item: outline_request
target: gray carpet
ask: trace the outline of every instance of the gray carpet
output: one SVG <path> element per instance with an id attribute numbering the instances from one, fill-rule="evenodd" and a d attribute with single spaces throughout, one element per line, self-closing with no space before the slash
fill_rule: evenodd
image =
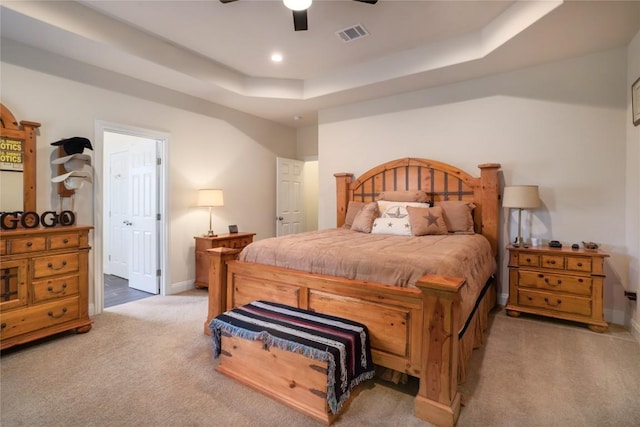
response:
<path id="1" fill-rule="evenodd" d="M 170 297 L 157 296 L 110 308 L 94 318 L 94 328 L 85 335 L 68 334 L 3 352 L 0 362 L 0 424 L 4 426 L 314 426 L 318 423 L 215 372 L 209 337 L 202 335 L 203 323 L 207 309 L 206 291 L 197 290 Z M 499 310 L 492 318 L 492 328 L 486 345 L 472 355 L 470 380 L 464 386 L 466 406 L 462 410 L 458 426 L 637 426 L 640 419 L 640 344 L 621 328 L 612 326 L 610 333 L 598 334 L 578 325 L 530 318 L 511 319 Z M 417 426 L 426 424 L 412 416 L 413 396 L 404 390 L 376 382 L 358 396 L 334 425 L 341 426 Z"/>

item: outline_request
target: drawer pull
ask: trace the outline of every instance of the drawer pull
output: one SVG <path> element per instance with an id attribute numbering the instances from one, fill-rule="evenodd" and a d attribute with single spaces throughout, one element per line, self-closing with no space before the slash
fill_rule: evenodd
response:
<path id="1" fill-rule="evenodd" d="M 557 304 L 552 304 L 549 300 L 548 298 L 544 298 L 544 301 L 550 306 L 558 306 L 560 305 L 562 301 L 559 299 L 557 299 Z"/>
<path id="2" fill-rule="evenodd" d="M 553 286 L 557 286 L 561 285 L 562 281 L 563 280 L 558 279 L 555 284 L 551 282 L 548 278 L 545 278 L 544 280 L 548 285 Z"/>
<path id="3" fill-rule="evenodd" d="M 60 290 L 58 291 L 54 291 L 52 286 L 48 286 L 47 290 L 51 293 L 58 294 L 58 293 L 62 293 L 66 290 L 67 284 L 65 283 L 63 283 Z"/>
<path id="4" fill-rule="evenodd" d="M 27 242 L 26 245 L 28 247 L 30 247 L 34 244 L 31 242 Z"/>
<path id="5" fill-rule="evenodd" d="M 529 263 L 531 262 L 531 259 L 530 258 L 526 258 L 526 262 Z"/>
<path id="6" fill-rule="evenodd" d="M 584 265 L 580 262 L 578 262 L 577 265 L 578 267 L 582 267 Z"/>
<path id="7" fill-rule="evenodd" d="M 49 317 L 56 319 L 59 318 L 63 317 L 66 313 L 68 308 L 64 307 L 63 306 L 62 311 L 59 315 L 54 315 L 52 311 L 50 311 L 47 313 Z"/>
<path id="8" fill-rule="evenodd" d="M 48 263 L 47 266 L 49 268 L 55 270 L 59 270 L 65 267 L 67 264 L 66 260 L 64 260 L 63 262 L 62 260 L 61 266 L 58 268 L 54 268 L 52 263 Z"/>
<path id="9" fill-rule="evenodd" d="M 4 321 L 2 324 L 1 322 L 0 329 L 2 329 L 6 328 L 7 325 Z"/>
<path id="10" fill-rule="evenodd" d="M 549 264 L 554 265 L 556 264 L 556 261 L 554 260 L 550 260 L 546 262 Z"/>
<path id="11" fill-rule="evenodd" d="M 64 240 L 63 238 L 63 243 L 66 244 L 70 241 L 69 240 L 65 238 Z"/>

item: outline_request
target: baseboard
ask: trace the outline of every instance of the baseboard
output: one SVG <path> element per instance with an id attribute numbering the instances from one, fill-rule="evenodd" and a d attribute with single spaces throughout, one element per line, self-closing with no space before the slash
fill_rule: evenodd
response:
<path id="1" fill-rule="evenodd" d="M 165 295 L 170 295 L 179 293 L 187 291 L 195 288 L 194 281 L 192 280 L 187 280 L 189 281 L 185 281 L 177 283 L 170 284 L 165 291 Z"/>

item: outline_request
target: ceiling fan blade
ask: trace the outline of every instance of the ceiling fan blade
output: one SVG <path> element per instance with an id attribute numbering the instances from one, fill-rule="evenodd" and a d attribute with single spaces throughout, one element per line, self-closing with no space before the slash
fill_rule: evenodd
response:
<path id="1" fill-rule="evenodd" d="M 297 11 L 293 11 L 293 15 L 294 27 L 295 31 L 304 31 L 308 30 L 307 10 Z"/>
<path id="2" fill-rule="evenodd" d="M 220 0 L 220 2 L 224 4 L 234 2 L 238 0 Z"/>
<path id="3" fill-rule="evenodd" d="M 372 5 L 377 3 L 378 0 L 353 0 L 356 1 L 364 3 L 371 4 L 372 4 Z"/>

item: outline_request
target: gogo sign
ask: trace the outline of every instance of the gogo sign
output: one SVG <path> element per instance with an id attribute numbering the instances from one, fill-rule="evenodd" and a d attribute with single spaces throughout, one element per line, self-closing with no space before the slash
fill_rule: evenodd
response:
<path id="1" fill-rule="evenodd" d="M 19 225 L 25 228 L 36 228 L 41 225 L 46 228 L 50 228 L 58 226 L 72 226 L 75 222 L 75 214 L 71 211 L 66 210 L 59 213 L 52 211 L 46 211 L 40 215 L 35 212 L 23 212 L 19 211 L 13 212 L 0 212 L 0 225 L 2 230 L 10 230 L 17 229 Z"/>

